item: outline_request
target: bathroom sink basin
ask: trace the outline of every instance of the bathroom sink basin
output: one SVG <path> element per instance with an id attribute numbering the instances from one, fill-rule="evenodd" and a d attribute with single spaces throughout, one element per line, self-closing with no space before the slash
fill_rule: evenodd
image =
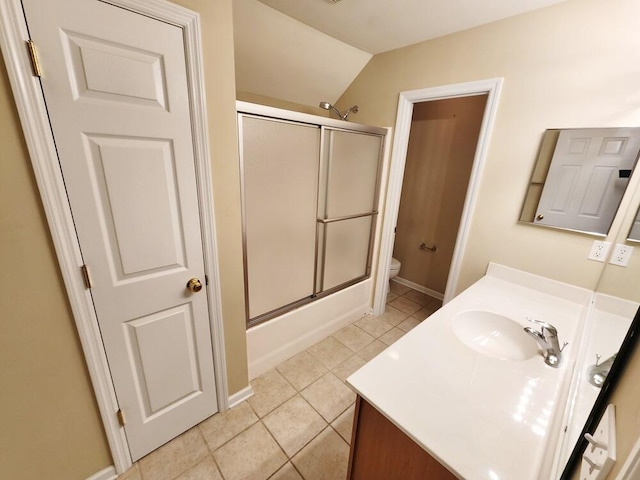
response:
<path id="1" fill-rule="evenodd" d="M 524 331 L 522 325 L 502 315 L 486 311 L 475 310 L 460 312 L 452 320 L 452 329 L 456 336 L 468 347 L 482 354 L 499 359 L 520 361 L 528 359 L 538 354 L 538 345 Z"/>

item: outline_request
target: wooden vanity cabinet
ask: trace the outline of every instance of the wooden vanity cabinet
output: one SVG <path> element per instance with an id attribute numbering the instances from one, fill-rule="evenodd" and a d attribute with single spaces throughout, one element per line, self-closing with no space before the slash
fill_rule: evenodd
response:
<path id="1" fill-rule="evenodd" d="M 356 403 L 352 436 L 348 475 L 348 480 L 453 480 L 457 478 L 365 400 L 358 396 Z"/>

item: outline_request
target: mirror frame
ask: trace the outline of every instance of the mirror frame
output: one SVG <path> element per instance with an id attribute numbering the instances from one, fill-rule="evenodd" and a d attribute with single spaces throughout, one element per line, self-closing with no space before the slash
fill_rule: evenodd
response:
<path id="1" fill-rule="evenodd" d="M 640 309 L 639 307 L 624 339 L 617 355 L 599 393 L 577 441 L 566 464 L 561 476 L 559 480 L 571 480 L 581 463 L 582 455 L 586 448 L 588 443 L 584 436 L 587 433 L 594 433 L 609 403 L 609 401 L 625 370 L 629 360 L 637 348 L 640 331 Z"/>
<path id="2" fill-rule="evenodd" d="M 639 206 L 634 217 L 628 232 L 626 236 L 626 242 L 640 243 L 640 238 L 632 238 L 632 231 L 636 222 L 640 219 L 640 206 Z"/>
<path id="3" fill-rule="evenodd" d="M 628 192 L 628 184 L 624 188 L 616 207 L 604 232 L 585 230 L 565 226 L 536 223 L 536 212 L 546 184 L 555 155 L 558 141 L 562 131 L 581 130 L 600 130 L 639 129 L 640 127 L 566 127 L 564 128 L 548 128 L 543 131 L 535 160 L 518 218 L 519 224 L 545 228 L 553 230 L 570 232 L 604 239 L 610 235 L 615 219 L 619 215 L 622 202 Z M 635 158 L 629 180 L 640 163 L 640 151 Z M 539 193 L 534 192 L 539 188 Z"/>

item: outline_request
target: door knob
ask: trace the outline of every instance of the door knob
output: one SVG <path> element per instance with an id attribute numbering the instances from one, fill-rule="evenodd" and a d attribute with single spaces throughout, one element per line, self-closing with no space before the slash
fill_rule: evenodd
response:
<path id="1" fill-rule="evenodd" d="M 195 293 L 199 292 L 202 288 L 202 284 L 200 280 L 197 278 L 191 278 L 187 283 L 187 289 Z"/>
<path id="2" fill-rule="evenodd" d="M 536 219 L 540 221 L 544 219 L 544 215 L 542 214 L 538 214 L 536 218 Z"/>

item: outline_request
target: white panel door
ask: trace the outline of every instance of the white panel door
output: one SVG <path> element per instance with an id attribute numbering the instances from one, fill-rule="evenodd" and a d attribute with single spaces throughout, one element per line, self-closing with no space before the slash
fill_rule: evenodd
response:
<path id="1" fill-rule="evenodd" d="M 534 221 L 537 224 L 546 225 L 597 233 L 606 234 L 612 221 L 628 182 L 628 177 L 620 176 L 620 171 L 633 170 L 640 150 L 640 128 L 576 129 L 561 130 Z"/>
<path id="2" fill-rule="evenodd" d="M 40 54 L 43 71 L 42 85 L 82 253 L 93 283 L 91 292 L 119 405 L 126 419 L 125 431 L 134 461 L 217 411 L 212 349 L 206 289 L 196 293 L 185 288 L 191 277 L 205 281 L 183 38 L 180 28 L 94 0 L 23 0 L 29 30 Z"/>

